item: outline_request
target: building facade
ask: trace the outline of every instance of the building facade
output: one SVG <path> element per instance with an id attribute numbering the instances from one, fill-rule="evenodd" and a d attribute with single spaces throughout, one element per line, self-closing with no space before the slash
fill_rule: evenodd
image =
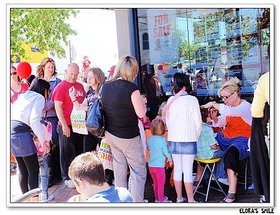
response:
<path id="1" fill-rule="evenodd" d="M 211 99 L 220 100 L 217 96 L 217 91 L 228 78 L 235 76 L 239 78 L 242 83 L 241 94 L 250 101 L 251 101 L 259 77 L 262 74 L 269 71 L 269 60 L 268 47 L 270 44 L 270 12 L 271 8 L 267 7 L 261 8 L 246 7 L 242 8 L 175 8 L 127 9 L 126 14 L 128 33 L 130 42 L 125 45 L 122 39 L 117 39 L 120 47 L 130 46 L 126 50 L 138 59 L 141 69 L 141 73 L 138 78 L 143 93 L 147 94 L 151 93 L 148 88 L 154 88 L 154 94 L 165 97 L 171 95 L 171 77 L 176 72 L 183 72 L 189 75 L 193 89 L 192 93 L 198 97 L 201 102 L 205 102 Z M 149 87 L 146 79 L 153 79 L 149 82 L 158 82 Z M 118 12 L 116 12 L 116 18 L 119 23 L 124 23 L 118 16 Z M 161 92 L 157 92 L 157 86 L 158 84 Z M 120 32 L 124 32 L 123 24 Z M 123 50 L 119 55 L 120 56 L 124 54 Z M 117 24 L 117 30 L 120 31 L 120 29 Z"/>

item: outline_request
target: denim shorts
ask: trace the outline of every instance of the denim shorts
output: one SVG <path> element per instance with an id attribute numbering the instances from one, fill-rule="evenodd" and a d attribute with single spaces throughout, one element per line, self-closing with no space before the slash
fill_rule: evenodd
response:
<path id="1" fill-rule="evenodd" d="M 16 157 L 26 157 L 32 155 L 36 153 L 36 149 L 35 145 L 33 141 L 33 137 L 30 132 L 26 132 L 22 133 L 17 133 L 11 134 L 11 150 L 12 154 Z"/>
<path id="2" fill-rule="evenodd" d="M 172 154 L 197 154 L 197 142 L 174 142 L 170 141 L 169 144 L 170 144 L 169 151 Z"/>

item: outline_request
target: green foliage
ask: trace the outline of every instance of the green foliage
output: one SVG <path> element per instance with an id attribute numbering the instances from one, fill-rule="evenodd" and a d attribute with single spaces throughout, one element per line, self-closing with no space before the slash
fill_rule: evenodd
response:
<path id="1" fill-rule="evenodd" d="M 179 46 L 179 49 L 180 57 L 182 57 L 187 60 L 194 60 L 195 58 L 195 54 L 198 49 L 200 46 L 197 44 L 188 44 L 190 43 L 186 40 L 183 40 Z"/>
<path id="2" fill-rule="evenodd" d="M 63 42 L 66 46 L 69 43 L 67 37 L 71 35 L 77 35 L 77 34 L 66 21 L 72 16 L 76 17 L 80 10 L 68 9 L 46 8 L 11 8 L 10 11 L 10 49 L 11 54 L 18 55 L 25 58 L 28 58 L 25 53 L 25 51 L 22 47 L 22 44 L 33 44 L 39 46 L 41 52 L 48 51 L 51 55 L 61 57 L 65 57 L 65 51 L 63 47 L 62 48 Z"/>

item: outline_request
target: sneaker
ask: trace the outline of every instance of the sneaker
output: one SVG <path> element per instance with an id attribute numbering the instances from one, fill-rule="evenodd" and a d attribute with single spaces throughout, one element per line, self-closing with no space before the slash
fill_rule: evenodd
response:
<path id="1" fill-rule="evenodd" d="M 64 183 L 66 186 L 72 189 L 75 189 L 76 188 L 75 185 L 71 179 L 67 180 L 65 180 Z"/>
<path id="2" fill-rule="evenodd" d="M 167 198 L 169 197 L 165 196 L 163 201 L 159 202 L 158 200 L 159 203 L 172 203 L 172 201 Z"/>
<path id="3" fill-rule="evenodd" d="M 258 196 L 260 197 L 260 203 L 265 203 L 265 196 L 263 195 Z"/>
<path id="4" fill-rule="evenodd" d="M 254 184 L 252 184 L 247 188 L 250 190 L 254 190 Z"/>
<path id="5" fill-rule="evenodd" d="M 218 181 L 223 184 L 228 186 L 229 184 L 228 179 L 226 178 L 218 178 Z"/>
<path id="6" fill-rule="evenodd" d="M 51 194 L 45 193 L 41 193 L 39 196 L 39 201 L 42 202 L 48 202 L 54 199 L 54 196 Z"/>
<path id="7" fill-rule="evenodd" d="M 200 202 L 193 200 L 195 201 L 189 202 L 190 203 L 198 203 Z"/>
<path id="8" fill-rule="evenodd" d="M 181 199 L 177 199 L 176 203 L 185 203 L 186 202 L 186 198 L 182 197 Z"/>

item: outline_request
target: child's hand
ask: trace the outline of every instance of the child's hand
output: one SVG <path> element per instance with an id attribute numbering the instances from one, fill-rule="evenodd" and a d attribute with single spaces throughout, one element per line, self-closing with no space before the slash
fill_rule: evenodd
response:
<path id="1" fill-rule="evenodd" d="M 34 143 L 35 142 L 39 141 L 37 135 L 34 134 L 33 139 Z"/>
<path id="2" fill-rule="evenodd" d="M 170 161 L 168 162 L 170 167 L 171 166 L 173 165 L 173 161 Z"/>
<path id="3" fill-rule="evenodd" d="M 220 149 L 219 145 L 215 144 L 214 144 L 210 146 L 212 148 L 210 149 L 219 150 Z"/>
<path id="4" fill-rule="evenodd" d="M 173 162 L 169 160 L 168 159 L 166 163 L 167 167 L 171 168 L 173 164 Z"/>
<path id="5" fill-rule="evenodd" d="M 42 144 L 41 149 L 41 150 L 45 156 L 47 154 L 50 152 L 50 141 L 46 141 Z"/>

